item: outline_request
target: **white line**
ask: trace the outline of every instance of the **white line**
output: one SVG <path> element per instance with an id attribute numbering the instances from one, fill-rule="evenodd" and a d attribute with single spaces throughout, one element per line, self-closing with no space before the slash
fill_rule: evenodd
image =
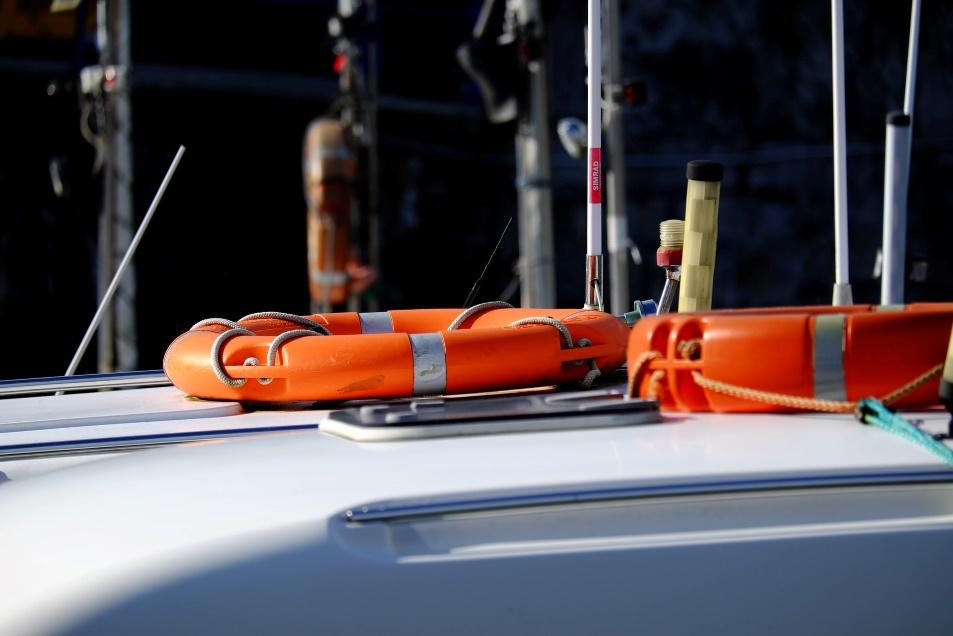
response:
<path id="1" fill-rule="evenodd" d="M 111 300 L 117 288 L 122 276 L 131 260 L 140 241 L 159 204 L 170 181 L 185 151 L 185 147 L 180 145 L 178 150 L 169 168 L 154 197 L 150 206 L 113 277 L 87 330 L 65 373 L 66 376 L 71 376 L 75 371 L 100 323 L 104 310 Z"/>

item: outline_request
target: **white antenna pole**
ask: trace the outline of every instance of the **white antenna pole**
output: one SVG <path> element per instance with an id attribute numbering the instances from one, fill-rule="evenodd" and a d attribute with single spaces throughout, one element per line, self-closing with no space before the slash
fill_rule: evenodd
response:
<path id="1" fill-rule="evenodd" d="M 608 270 L 610 287 L 609 308 L 615 315 L 621 315 L 632 309 L 629 293 L 629 277 L 630 245 L 625 193 L 624 128 L 622 104 L 623 90 L 620 28 L 621 0 L 605 0 L 604 14 L 605 20 L 605 69 L 606 91 L 605 106 L 606 142 L 609 160 L 609 169 L 604 171 L 606 189 L 608 196 L 606 215 L 606 234 Z"/>
<path id="2" fill-rule="evenodd" d="M 111 281 L 81 342 L 70 363 L 65 375 L 70 377 L 74 373 L 100 323 L 105 309 L 109 304 L 117 288 L 119 283 L 133 256 L 141 239 L 144 234 L 185 151 L 185 146 L 180 146 L 165 176 L 160 185 L 152 202 Z"/>
<path id="3" fill-rule="evenodd" d="M 912 0 L 903 113 L 888 113 L 886 127 L 884 209 L 881 286 L 881 304 L 902 304 L 904 300 L 907 212 L 907 203 L 912 146 L 912 121 L 915 96 L 920 18 L 920 0 Z"/>
<path id="4" fill-rule="evenodd" d="M 602 275 L 602 227 L 601 208 L 603 185 L 603 164 L 601 154 L 601 108 L 602 104 L 601 91 L 602 80 L 601 45 L 601 0 L 588 0 L 587 56 L 588 60 L 588 121 L 587 230 L 586 283 L 586 298 L 584 308 L 603 310 Z"/>
<path id="5" fill-rule="evenodd" d="M 903 112 L 912 117 L 913 113 L 915 97 L 918 51 L 919 32 L 920 22 L 920 10 L 921 4 L 920 0 L 912 0 L 911 15 L 905 90 Z"/>
<path id="6" fill-rule="evenodd" d="M 903 304 L 904 299 L 904 291 L 907 215 L 907 199 L 909 168 L 908 160 L 911 141 L 910 117 L 904 113 L 892 112 L 887 115 L 886 127 L 883 230 L 881 284 L 881 305 Z"/>
<path id="7" fill-rule="evenodd" d="M 831 0 L 832 18 L 832 67 L 833 83 L 834 167 L 835 225 L 835 282 L 833 292 L 833 306 L 852 304 L 852 295 L 849 280 L 848 228 L 847 219 L 847 175 L 846 152 L 846 121 L 844 65 L 843 0 Z"/>

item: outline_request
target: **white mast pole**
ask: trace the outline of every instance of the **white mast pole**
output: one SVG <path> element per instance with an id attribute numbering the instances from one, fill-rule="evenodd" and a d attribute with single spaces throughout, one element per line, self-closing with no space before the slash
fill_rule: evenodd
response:
<path id="1" fill-rule="evenodd" d="M 903 113 L 888 113 L 885 154 L 884 216 L 883 233 L 881 287 L 881 304 L 902 304 L 904 300 L 907 212 L 907 203 L 912 145 L 912 121 L 915 96 L 920 19 L 920 0 L 912 0 Z"/>
<path id="2" fill-rule="evenodd" d="M 608 263 L 610 290 L 610 310 L 619 316 L 632 309 L 629 293 L 629 233 L 626 207 L 623 115 L 621 102 L 623 89 L 620 35 L 621 0 L 606 0 L 605 11 L 606 58 L 605 63 L 606 87 L 606 141 L 611 168 L 605 172 L 605 182 L 608 195 L 606 222 L 606 239 L 608 250 Z"/>
<path id="3" fill-rule="evenodd" d="M 847 176 L 846 153 L 846 117 L 844 71 L 843 0 L 831 0 L 832 18 L 832 67 L 833 83 L 834 167 L 835 223 L 835 282 L 833 292 L 833 306 L 852 304 L 852 295 L 849 280 L 848 226 L 847 221 Z"/>
<path id="4" fill-rule="evenodd" d="M 903 304 L 904 299 L 904 291 L 907 215 L 907 198 L 909 167 L 908 161 L 911 138 L 910 117 L 904 113 L 892 112 L 887 115 L 886 127 L 883 230 L 881 284 L 881 305 Z"/>
<path id="5" fill-rule="evenodd" d="M 587 232 L 586 280 L 586 293 L 585 308 L 603 310 L 602 275 L 602 227 L 601 208 L 603 185 L 603 164 L 601 154 L 601 83 L 601 0 L 588 0 L 588 19 L 587 42 L 588 64 L 588 118 Z"/>
<path id="6" fill-rule="evenodd" d="M 920 19 L 920 10 L 921 4 L 920 0 L 913 0 L 911 8 L 911 18 L 909 39 L 904 102 L 904 107 L 903 112 L 912 118 L 914 106 L 917 68 Z"/>

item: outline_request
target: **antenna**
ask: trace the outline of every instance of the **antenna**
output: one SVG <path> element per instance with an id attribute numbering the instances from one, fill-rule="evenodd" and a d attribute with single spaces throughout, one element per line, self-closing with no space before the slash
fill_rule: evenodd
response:
<path id="1" fill-rule="evenodd" d="M 587 42 L 588 64 L 588 125 L 587 136 L 589 152 L 587 183 L 587 237 L 585 309 L 603 310 L 602 277 L 603 264 L 602 243 L 602 222 L 601 213 L 603 170 L 601 149 L 601 0 L 588 0 L 588 19 Z"/>
<path id="2" fill-rule="evenodd" d="M 918 49 L 920 18 L 920 10 L 921 4 L 920 0 L 913 0 L 911 8 L 911 18 L 909 39 L 904 102 L 904 113 L 912 117 L 914 108 L 918 53 Z"/>
<path id="3" fill-rule="evenodd" d="M 475 298 L 479 290 L 480 286 L 486 275 L 489 267 L 493 261 L 502 242 L 513 220 L 512 216 L 510 216 L 494 248 L 491 253 L 487 262 L 478 278 L 471 289 L 463 305 L 464 308 L 468 308 Z"/>
<path id="4" fill-rule="evenodd" d="M 881 305 L 903 304 L 904 293 L 906 249 L 907 205 L 912 145 L 912 120 L 915 95 L 920 15 L 920 0 L 913 0 L 911 7 L 910 28 L 903 111 L 887 113 L 884 182 L 884 199 L 881 290 Z"/>
<path id="5" fill-rule="evenodd" d="M 908 114 L 893 111 L 886 116 L 886 128 L 882 255 L 881 286 L 881 305 L 903 304 L 904 298 L 904 269 L 906 249 L 907 209 L 907 199 L 909 168 L 909 153 L 911 142 L 911 120 Z"/>
<path id="6" fill-rule="evenodd" d="M 87 330 L 64 375 L 71 376 L 75 371 L 100 323 L 105 309 L 111 301 L 120 281 L 132 258 L 144 234 L 185 151 L 185 147 L 180 145 L 178 150 L 150 205 L 146 214 L 143 219 L 111 281 Z"/>
<path id="7" fill-rule="evenodd" d="M 833 152 L 834 158 L 835 232 L 835 282 L 833 290 L 833 305 L 838 306 L 852 304 L 852 295 L 849 280 L 849 265 L 847 207 L 846 121 L 844 70 L 843 0 L 831 0 L 832 20 L 833 123 L 834 127 Z"/>

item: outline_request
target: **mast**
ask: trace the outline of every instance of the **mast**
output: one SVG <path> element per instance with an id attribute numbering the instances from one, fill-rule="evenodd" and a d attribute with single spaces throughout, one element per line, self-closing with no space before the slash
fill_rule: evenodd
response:
<path id="1" fill-rule="evenodd" d="M 515 12 L 518 24 L 529 32 L 523 36 L 535 39 L 540 45 L 539 56 L 528 63 L 528 104 L 520 109 L 515 143 L 516 149 L 518 208 L 518 225 L 521 271 L 520 302 L 523 307 L 554 307 L 556 303 L 554 248 L 552 210 L 547 63 L 548 50 L 545 44 L 544 24 L 539 0 L 508 0 L 508 9 Z"/>
<path id="2" fill-rule="evenodd" d="M 846 117 L 844 71 L 843 0 L 832 0 L 832 59 L 834 139 L 833 144 L 834 166 L 835 226 L 835 282 L 833 292 L 833 305 L 838 306 L 852 304 L 852 295 L 849 280 L 849 264 L 847 210 Z"/>
<path id="3" fill-rule="evenodd" d="M 603 165 L 601 151 L 601 0 L 588 0 L 588 22 L 587 39 L 588 79 L 587 138 L 588 143 L 587 186 L 587 239 L 585 308 L 603 310 L 602 272 L 603 261 L 602 246 L 602 223 L 601 214 Z"/>
<path id="4" fill-rule="evenodd" d="M 368 195 L 368 263 L 375 272 L 381 272 L 380 251 L 380 205 L 378 119 L 378 51 L 379 33 L 377 0 L 368 0 L 368 19 L 370 26 L 370 35 L 367 45 L 367 56 L 368 60 L 366 105 L 368 178 L 367 190 Z M 378 294 L 372 294 L 367 299 L 368 310 L 375 312 L 378 308 Z"/>
<path id="5" fill-rule="evenodd" d="M 920 19 L 920 12 L 921 4 L 920 0 L 913 0 L 911 7 L 911 18 L 908 48 L 908 55 L 906 73 L 904 104 L 904 113 L 908 115 L 912 118 L 914 107 L 916 82 L 918 55 L 918 50 Z"/>
<path id="6" fill-rule="evenodd" d="M 920 0 L 912 0 L 903 112 L 887 113 L 884 182 L 884 200 L 881 283 L 881 305 L 902 304 L 904 300 L 906 250 L 907 206 L 912 145 L 912 122 L 915 97 L 920 17 Z"/>
<path id="7" fill-rule="evenodd" d="M 626 194 L 624 161 L 625 151 L 623 121 L 620 99 L 622 91 L 622 66 L 620 40 L 620 0 L 606 0 L 606 30 L 607 34 L 605 67 L 607 76 L 606 107 L 605 116 L 608 154 L 610 161 L 606 176 L 607 203 L 606 228 L 609 257 L 610 308 L 613 313 L 620 315 L 631 309 L 629 289 L 628 221 L 626 211 Z"/>
<path id="8" fill-rule="evenodd" d="M 132 191 L 131 103 L 128 82 L 128 72 L 131 60 L 130 31 L 130 0 L 97 0 L 97 42 L 100 49 L 100 98 L 103 103 L 104 118 L 103 167 L 103 205 L 100 216 L 99 247 L 98 297 L 102 302 L 113 276 L 116 263 L 128 249 L 135 227 Z M 137 369 L 138 363 L 135 272 L 130 264 L 128 275 L 123 278 L 116 294 L 116 300 L 106 308 L 98 341 L 98 368 L 100 372 Z"/>
<path id="9" fill-rule="evenodd" d="M 907 196 L 909 169 L 909 154 L 911 138 L 910 116 L 899 112 L 892 112 L 887 115 L 886 126 L 882 255 L 881 288 L 881 305 L 903 304 L 904 300 L 904 270 L 906 247 L 907 209 Z"/>

